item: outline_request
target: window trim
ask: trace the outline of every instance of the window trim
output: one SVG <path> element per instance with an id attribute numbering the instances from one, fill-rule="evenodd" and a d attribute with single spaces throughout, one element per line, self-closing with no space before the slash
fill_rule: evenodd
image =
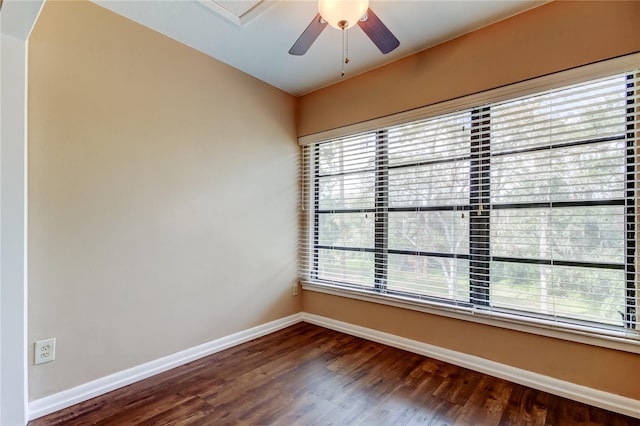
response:
<path id="1" fill-rule="evenodd" d="M 540 335 L 640 354 L 640 337 L 636 331 L 624 329 L 618 330 L 609 330 L 605 333 L 589 327 L 574 323 L 564 323 L 560 326 L 554 322 L 535 315 L 522 316 L 494 310 L 486 311 L 480 307 L 467 304 L 454 304 L 431 301 L 427 304 L 394 292 L 380 294 L 379 286 L 385 286 L 385 277 L 379 277 L 376 273 L 375 288 L 371 290 L 364 288 L 339 286 L 328 283 L 300 282 L 303 289 L 432 314 Z M 475 107 L 476 111 L 481 114 L 483 105 L 503 101 L 594 79 L 640 67 L 640 53 L 633 54 L 552 74 L 494 89 L 363 122 L 300 137 L 299 144 L 306 145 L 363 132 L 374 132 L 377 138 L 385 138 L 379 129 Z M 377 199 L 374 210 L 377 219 L 386 220 L 389 209 L 381 211 Z M 318 232 L 317 223 L 318 219 L 316 214 L 310 229 L 312 238 L 317 238 Z M 376 176 L 376 184 L 385 182 L 384 176 Z M 314 177 L 319 172 L 317 164 L 312 164 Z M 307 188 L 302 187 L 303 199 L 308 195 Z M 384 241 L 384 235 L 380 235 L 376 225 L 376 236 Z M 315 193 L 311 203 L 317 203 L 317 187 Z M 479 127 L 491 124 L 479 122 Z M 635 204 L 630 208 L 637 214 Z M 634 168 L 635 164 L 626 166 L 629 174 L 629 167 Z M 313 263 L 318 260 L 315 252 Z M 317 207 L 310 203 L 307 207 Z M 480 127 L 479 132 L 485 131 Z"/>
<path id="2" fill-rule="evenodd" d="M 532 315 L 523 321 L 522 316 L 495 311 L 488 311 L 459 304 L 435 303 L 431 301 L 427 304 L 415 299 L 405 298 L 397 294 L 383 294 L 356 287 L 350 288 L 326 283 L 320 284 L 302 280 L 300 284 L 303 290 L 332 295 L 435 315 L 465 321 L 559 339 L 622 351 L 640 355 L 640 341 L 637 337 L 637 333 L 620 330 L 606 334 L 598 334 L 591 328 L 569 323 L 559 327 L 557 323 Z"/>

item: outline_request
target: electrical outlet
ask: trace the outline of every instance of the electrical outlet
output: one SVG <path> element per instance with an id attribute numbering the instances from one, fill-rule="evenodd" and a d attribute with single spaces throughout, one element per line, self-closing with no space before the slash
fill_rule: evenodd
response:
<path id="1" fill-rule="evenodd" d="M 55 350 L 56 338 L 50 338 L 44 340 L 36 341 L 35 343 L 34 360 L 35 364 L 40 364 L 48 362 L 55 360 Z"/>
<path id="2" fill-rule="evenodd" d="M 298 288 L 299 286 L 297 282 L 293 284 L 292 290 L 292 294 L 293 296 L 297 296 L 298 294 Z"/>

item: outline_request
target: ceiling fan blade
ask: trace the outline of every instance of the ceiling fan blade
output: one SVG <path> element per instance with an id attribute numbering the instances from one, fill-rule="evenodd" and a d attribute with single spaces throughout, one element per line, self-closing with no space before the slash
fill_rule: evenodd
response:
<path id="1" fill-rule="evenodd" d="M 392 51 L 399 46 L 400 42 L 373 12 L 370 7 L 367 12 L 367 19 L 364 21 L 358 21 L 358 24 L 366 34 L 384 55 Z"/>
<path id="2" fill-rule="evenodd" d="M 326 21 L 322 20 L 320 14 L 318 13 L 308 26 L 289 50 L 289 54 L 299 56 L 304 55 L 313 43 L 328 24 Z"/>

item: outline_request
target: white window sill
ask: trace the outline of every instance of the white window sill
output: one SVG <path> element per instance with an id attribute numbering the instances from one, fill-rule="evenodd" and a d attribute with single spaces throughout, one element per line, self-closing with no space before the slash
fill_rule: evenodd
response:
<path id="1" fill-rule="evenodd" d="M 534 334 L 633 353 L 640 354 L 640 335 L 634 332 L 616 331 L 607 331 L 603 335 L 603 331 L 570 324 L 559 324 L 548 320 L 533 318 L 525 318 L 510 314 L 484 311 L 471 308 L 422 301 L 391 295 L 385 295 L 358 289 L 348 289 L 336 286 L 302 281 L 301 285 L 304 290 L 317 292 L 370 302 L 467 321 Z"/>

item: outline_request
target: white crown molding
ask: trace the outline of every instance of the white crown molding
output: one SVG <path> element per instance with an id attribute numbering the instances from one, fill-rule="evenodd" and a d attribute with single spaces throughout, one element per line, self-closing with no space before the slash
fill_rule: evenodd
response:
<path id="1" fill-rule="evenodd" d="M 139 381 L 193 361 L 277 331 L 302 321 L 302 314 L 298 313 L 208 342 L 183 351 L 134 367 L 113 374 L 46 397 L 29 402 L 29 420 L 35 419 Z"/>
<path id="2" fill-rule="evenodd" d="M 313 314 L 303 313 L 301 317 L 303 321 L 408 351 L 436 359 L 543 391 L 601 408 L 640 419 L 640 401 L 565 381 L 493 361 L 391 334 Z"/>

